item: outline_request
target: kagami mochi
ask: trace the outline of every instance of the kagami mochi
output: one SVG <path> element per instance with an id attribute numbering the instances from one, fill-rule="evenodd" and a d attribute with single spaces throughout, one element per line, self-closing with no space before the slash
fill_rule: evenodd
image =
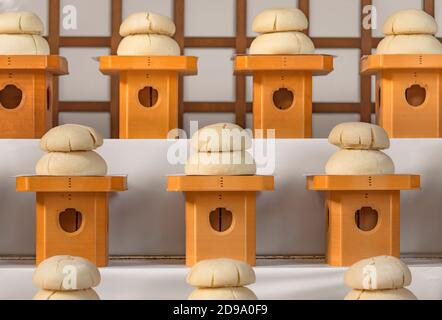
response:
<path id="1" fill-rule="evenodd" d="M 107 172 L 107 165 L 104 159 L 97 153 L 92 151 L 103 145 L 103 139 L 101 135 L 92 128 L 80 125 L 72 124 L 67 124 L 52 129 L 43 136 L 40 143 L 40 148 L 48 153 L 40 159 L 36 166 L 36 171 L 37 175 L 54 176 L 104 176 Z"/>
<path id="2" fill-rule="evenodd" d="M 278 8 L 266 10 L 256 16 L 253 22 L 253 31 L 261 34 L 252 42 L 249 53 L 253 55 L 258 54 L 312 54 L 315 50 L 312 40 L 302 32 L 308 28 L 308 22 L 307 18 L 303 12 L 296 8 Z"/>
<path id="3" fill-rule="evenodd" d="M 34 300 L 100 300 L 99 296 L 92 288 L 98 286 L 101 280 L 100 273 L 96 266 L 84 258 L 68 256 L 54 256 L 40 263 L 35 272 L 33 278 L 34 284 L 41 289 L 34 297 Z"/>
<path id="4" fill-rule="evenodd" d="M 44 29 L 41 19 L 35 14 L 31 12 L 5 12 L 0 14 L 0 55 L 49 55 L 50 51 L 48 43 L 42 36 Z"/>
<path id="5" fill-rule="evenodd" d="M 432 16 L 421 10 L 412 9 L 399 11 L 388 18 L 384 26 L 384 33 L 386 36 L 379 44 L 377 50 L 377 54 L 442 54 L 442 44 L 435 36 L 438 31 L 438 26 L 436 21 Z"/>
<path id="6" fill-rule="evenodd" d="M 331 175 L 383 175 L 394 174 L 395 170 L 394 163 L 390 157 L 380 150 L 389 148 L 390 144 L 388 134 L 380 126 L 364 123 L 344 123 L 335 127 L 330 134 L 329 138 L 329 142 L 342 149 L 336 152 L 329 160 L 326 165 L 326 174 Z"/>
<path id="7" fill-rule="evenodd" d="M 234 124 L 223 123 L 219 123 L 202 128 L 196 132 L 191 141 L 191 145 L 197 152 L 191 155 L 187 161 L 185 167 L 185 171 L 186 175 L 194 175 L 211 176 L 224 175 L 229 176 L 252 175 L 256 174 L 256 165 L 254 159 L 247 151 L 251 146 L 251 137 L 249 132 Z"/>
<path id="8" fill-rule="evenodd" d="M 169 18 L 156 13 L 146 12 L 139 12 L 128 16 L 123 22 L 120 28 L 120 34 L 123 38 L 118 48 L 118 56 L 179 56 L 181 50 L 178 44 L 172 37 L 175 33 L 176 28 L 174 22 Z"/>
<path id="9" fill-rule="evenodd" d="M 399 259 L 391 256 L 380 256 L 362 260 L 351 266 L 345 274 L 345 285 L 353 289 L 346 297 L 345 300 L 418 300 L 412 292 L 405 288 L 411 284 L 412 276 L 408 266 Z"/>

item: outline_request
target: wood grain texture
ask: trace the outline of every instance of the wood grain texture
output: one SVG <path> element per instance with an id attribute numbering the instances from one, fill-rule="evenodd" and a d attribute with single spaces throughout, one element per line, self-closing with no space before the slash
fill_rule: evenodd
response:
<path id="1" fill-rule="evenodd" d="M 435 0 L 423 0 L 423 8 L 426 12 L 434 17 L 435 15 Z"/>
<path id="2" fill-rule="evenodd" d="M 58 176 L 18 176 L 16 179 L 16 192 L 70 192 L 74 193 L 77 192 L 81 193 L 86 192 L 114 192 L 127 190 L 127 176 L 72 176 L 68 177 Z"/>
<path id="3" fill-rule="evenodd" d="M 307 187 L 309 190 L 324 191 L 372 191 L 411 190 L 415 190 L 420 188 L 420 176 L 416 175 L 375 175 L 371 176 L 367 175 L 356 176 L 352 175 L 346 176 L 320 175 L 322 176 L 307 176 Z"/>
<path id="4" fill-rule="evenodd" d="M 184 102 L 184 113 L 208 113 L 212 112 L 221 113 L 235 113 L 235 102 Z M 99 102 L 71 101 L 60 102 L 60 112 L 110 112 L 110 102 L 103 101 Z M 313 113 L 359 113 L 360 107 L 360 103 L 340 103 L 313 103 Z M 249 101 L 246 105 L 247 114 L 252 112 L 252 105 Z M 374 103 L 372 103 L 372 109 L 374 112 Z"/>
<path id="5" fill-rule="evenodd" d="M 203 192 L 226 191 L 270 191 L 274 190 L 274 176 L 168 176 L 168 192 L 178 192 L 199 191 Z"/>
<path id="6" fill-rule="evenodd" d="M 331 191 L 327 193 L 325 204 L 326 210 L 327 232 L 326 236 L 327 240 L 327 247 L 326 260 L 329 265 L 338 267 L 349 266 L 363 259 L 384 255 L 400 257 L 400 191 Z M 364 232 L 358 227 L 356 218 L 358 212 L 364 211 L 364 209 L 373 210 L 375 209 L 378 215 L 377 216 L 379 222 L 376 226 L 375 232 Z"/>
<path id="7" fill-rule="evenodd" d="M 109 205 L 108 194 L 104 192 L 71 193 L 67 192 L 38 192 L 36 198 L 36 265 L 52 256 L 65 255 L 82 257 L 90 261 L 98 267 L 105 267 L 108 263 L 108 219 Z M 82 222 L 77 231 L 70 233 L 62 229 L 62 225 L 66 225 L 69 221 L 62 217 L 62 214 L 73 210 L 80 215 Z"/>
<path id="8" fill-rule="evenodd" d="M 111 47 L 112 41 L 112 37 L 97 37 L 75 36 L 68 36 L 70 37 L 64 36 L 66 37 L 60 37 L 59 39 L 59 43 L 61 47 L 87 47 L 85 48 L 92 47 Z"/>
<path id="9" fill-rule="evenodd" d="M 109 113 L 111 109 L 110 104 L 112 104 L 108 101 L 97 101 L 93 102 L 81 101 L 62 101 L 59 105 L 59 111 L 62 112 L 102 112 Z"/>
<path id="10" fill-rule="evenodd" d="M 253 266 L 256 264 L 256 192 L 228 192 L 220 191 L 218 192 L 186 192 L 186 265 L 190 267 L 202 260 L 213 259 L 221 257 L 228 258 L 245 262 Z M 219 232 L 212 227 L 207 221 L 211 211 L 218 208 L 227 208 L 234 213 L 234 221 L 225 232 Z"/>

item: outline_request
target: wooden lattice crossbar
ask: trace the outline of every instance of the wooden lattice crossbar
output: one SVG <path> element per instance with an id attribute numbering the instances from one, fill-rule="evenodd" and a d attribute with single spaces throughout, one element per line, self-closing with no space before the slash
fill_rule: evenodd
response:
<path id="1" fill-rule="evenodd" d="M 244 54 L 254 38 L 247 37 L 246 27 L 247 23 L 247 0 L 236 0 L 236 37 L 184 37 L 185 13 L 185 0 L 173 0 L 173 9 L 174 19 L 177 29 L 175 37 L 182 50 L 186 48 L 233 48 L 239 54 Z M 49 34 L 48 39 L 52 53 L 57 54 L 61 47 L 110 47 L 112 55 L 116 53 L 120 41 L 119 28 L 122 21 L 122 0 L 111 0 L 111 37 L 60 37 L 60 0 L 49 0 Z M 183 102 L 183 80 L 180 81 L 180 104 L 179 111 L 180 127 L 182 127 L 184 113 L 199 112 L 224 112 L 235 113 L 237 125 L 245 126 L 247 112 L 251 112 L 252 108 L 246 99 L 246 80 L 244 76 L 236 76 L 235 83 L 235 102 Z M 58 83 L 55 87 L 54 101 L 56 106 L 54 114 L 54 124 L 58 123 L 58 112 L 108 112 L 111 116 L 111 136 L 117 139 L 119 123 L 118 115 L 119 91 L 118 78 L 112 76 L 111 83 L 111 101 L 94 102 L 80 101 L 68 101 L 58 102 Z M 361 76 L 360 103 L 337 102 L 331 103 L 325 102 L 313 104 L 314 113 L 359 113 L 361 121 L 370 122 L 373 109 L 373 104 L 371 100 L 371 78 L 367 76 Z M 378 44 L 381 39 L 372 37 L 372 31 L 361 27 L 361 37 L 342 37 L 312 38 L 316 48 L 343 49 L 360 49 L 361 55 L 368 55 Z M 422 0 L 424 10 L 433 16 L 435 15 L 435 0 Z M 298 0 L 298 7 L 309 17 L 310 0 Z M 368 5 L 372 5 L 373 0 L 360 0 L 361 4 L 360 20 L 362 25 L 364 17 L 363 9 Z"/>

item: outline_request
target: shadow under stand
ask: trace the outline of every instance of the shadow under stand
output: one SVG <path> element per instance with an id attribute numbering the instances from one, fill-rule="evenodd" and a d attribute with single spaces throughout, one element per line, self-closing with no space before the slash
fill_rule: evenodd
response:
<path id="1" fill-rule="evenodd" d="M 253 129 L 256 138 L 272 138 L 267 134 L 267 130 L 275 130 L 275 137 L 280 139 L 293 138 L 312 138 L 312 76 L 326 75 L 333 71 L 333 57 L 326 55 L 254 55 L 252 56 L 237 56 L 235 60 L 235 74 L 253 75 Z"/>
<path id="2" fill-rule="evenodd" d="M 376 111 L 378 124 L 386 130 L 390 138 L 442 138 L 442 55 L 370 55 L 362 58 L 361 71 L 363 75 L 377 74 L 376 89 Z"/>
<path id="3" fill-rule="evenodd" d="M 16 180 L 16 191 L 21 192 L 36 192 L 36 261 L 37 265 L 44 260 L 52 256 L 63 255 L 79 256 L 88 259 L 99 267 L 108 266 L 108 193 L 113 192 L 127 191 L 127 178 L 123 176 L 85 177 L 60 177 L 38 176 L 18 176 Z"/>
<path id="4" fill-rule="evenodd" d="M 66 59 L 59 56 L 52 55 L 50 56 L 0 56 L 0 138 L 33 139 L 41 138 L 53 125 L 53 114 L 54 110 L 53 99 L 58 93 L 54 91 L 54 77 L 68 74 L 68 64 Z"/>
<path id="5" fill-rule="evenodd" d="M 307 177 L 307 189 L 317 191 L 326 191 L 325 209 L 326 213 L 327 239 L 327 248 L 326 259 L 328 264 L 334 266 L 349 266 L 363 259 L 375 256 L 386 255 L 400 257 L 400 190 L 416 190 L 420 188 L 420 176 L 412 175 L 390 175 L 388 176 L 313 176 Z"/>
<path id="6" fill-rule="evenodd" d="M 256 191 L 274 191 L 274 177 L 270 176 L 170 176 L 168 180 L 168 192 L 185 192 L 186 200 L 186 266 L 192 266 L 201 260 L 221 258 L 228 258 L 243 261 L 251 265 L 256 265 Z"/>
<path id="7" fill-rule="evenodd" d="M 119 132 L 121 139 L 167 139 L 170 131 L 178 128 L 179 81 L 180 75 L 197 75 L 197 58 L 184 56 L 102 56 L 100 60 L 100 72 L 109 75 L 118 75 L 120 79 Z"/>

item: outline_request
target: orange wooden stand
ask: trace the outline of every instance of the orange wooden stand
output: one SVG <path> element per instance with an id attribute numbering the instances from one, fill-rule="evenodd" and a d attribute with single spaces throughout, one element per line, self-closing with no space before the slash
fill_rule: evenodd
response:
<path id="1" fill-rule="evenodd" d="M 360 260 L 374 256 L 387 255 L 400 257 L 400 190 L 412 190 L 420 188 L 420 177 L 411 175 L 393 175 L 391 176 L 311 176 L 307 178 L 307 188 L 310 190 L 323 191 L 327 192 L 325 207 L 326 211 L 327 237 L 327 263 L 333 266 L 349 266 Z"/>
<path id="2" fill-rule="evenodd" d="M 256 215 L 255 208 L 257 191 L 269 191 L 274 189 L 274 177 L 270 176 L 176 176 L 168 178 L 168 192 L 186 192 L 186 265 L 191 266 L 202 260 L 220 258 L 230 258 L 246 262 L 252 265 L 256 265 Z"/>
<path id="3" fill-rule="evenodd" d="M 36 259 L 37 265 L 44 260 L 52 256 L 61 255 L 68 255 L 84 257 L 94 263 L 99 267 L 105 267 L 108 263 L 108 193 L 127 190 L 127 177 L 119 176 L 93 177 L 60 177 L 38 176 L 21 176 L 16 178 L 16 188 L 18 192 L 36 192 Z"/>
<path id="4" fill-rule="evenodd" d="M 325 55 L 296 55 L 284 56 L 274 55 L 270 56 L 260 55 L 253 56 L 237 56 L 235 62 L 235 74 L 253 74 L 253 118 L 255 138 L 265 138 L 269 137 L 267 130 L 275 129 L 275 138 L 312 138 L 312 75 L 325 75 L 333 71 L 333 57 Z"/>
<path id="5" fill-rule="evenodd" d="M 58 56 L 0 56 L 0 138 L 41 138 L 52 126 L 52 115 L 53 109 L 52 100 L 53 94 L 59 94 L 53 92 L 53 82 L 54 76 L 63 75 L 68 74 L 68 65 L 66 59 Z"/>
<path id="6" fill-rule="evenodd" d="M 361 73 L 365 75 L 377 74 L 376 95 L 376 111 L 379 125 L 385 129 L 391 138 L 442 138 L 442 55 L 370 55 L 362 58 Z"/>
<path id="7" fill-rule="evenodd" d="M 100 69 L 103 74 L 120 75 L 120 139 L 166 139 L 170 131 L 178 128 L 178 85 L 179 75 L 197 75 L 197 58 L 184 56 L 136 56 L 132 57 L 124 56 L 105 56 L 100 58 Z"/>

